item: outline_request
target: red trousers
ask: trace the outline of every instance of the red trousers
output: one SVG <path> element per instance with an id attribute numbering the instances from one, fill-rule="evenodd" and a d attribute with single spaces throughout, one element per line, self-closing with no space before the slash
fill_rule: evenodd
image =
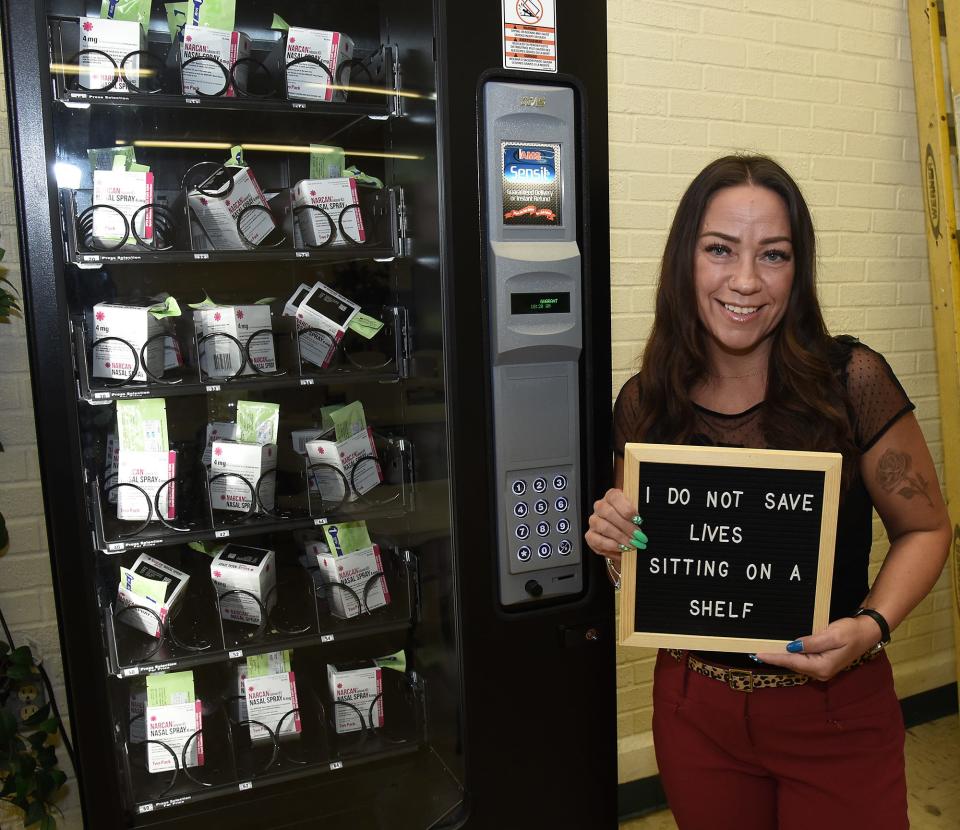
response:
<path id="1" fill-rule="evenodd" d="M 661 649 L 655 670 L 653 732 L 662 783 L 680 830 L 908 830 L 904 764 L 904 726 L 888 660 L 884 654 L 825 683 L 812 680 L 804 686 L 735 691 L 722 682 L 691 671 L 684 658 L 680 663 Z"/>

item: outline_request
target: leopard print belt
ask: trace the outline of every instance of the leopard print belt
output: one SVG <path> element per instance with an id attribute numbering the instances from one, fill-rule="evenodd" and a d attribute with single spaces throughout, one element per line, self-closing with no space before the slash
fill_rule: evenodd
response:
<path id="1" fill-rule="evenodd" d="M 763 673 L 747 669 L 725 668 L 708 663 L 692 654 L 687 653 L 687 665 L 691 670 L 704 676 L 727 684 L 731 690 L 750 693 L 757 689 L 779 687 L 788 687 L 804 685 L 814 678 L 793 672 L 779 673 Z M 875 658 L 880 652 L 872 652 L 862 655 L 843 670 L 848 671 Z M 678 662 L 682 659 L 683 651 L 669 648 L 666 652 Z"/>

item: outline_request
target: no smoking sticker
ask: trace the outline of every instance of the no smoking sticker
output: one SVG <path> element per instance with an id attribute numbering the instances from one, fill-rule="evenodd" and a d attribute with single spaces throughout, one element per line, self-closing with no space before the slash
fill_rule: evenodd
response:
<path id="1" fill-rule="evenodd" d="M 545 72 L 557 72 L 557 44 L 555 0 L 502 0 L 503 38 L 503 68 Z"/>

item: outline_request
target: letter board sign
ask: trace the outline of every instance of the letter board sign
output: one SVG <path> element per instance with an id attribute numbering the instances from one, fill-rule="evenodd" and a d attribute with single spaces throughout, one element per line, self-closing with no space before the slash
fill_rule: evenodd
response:
<path id="1" fill-rule="evenodd" d="M 792 639 L 822 630 L 828 623 L 842 456 L 832 453 L 642 444 L 625 445 L 624 490 L 644 520 L 642 526 L 649 539 L 647 550 L 623 555 L 620 644 L 742 652 L 780 650 Z"/>

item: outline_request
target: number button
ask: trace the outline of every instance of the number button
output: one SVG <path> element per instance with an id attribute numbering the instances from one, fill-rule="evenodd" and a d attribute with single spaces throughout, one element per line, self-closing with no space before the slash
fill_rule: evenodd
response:
<path id="1" fill-rule="evenodd" d="M 518 560 L 522 562 L 526 562 L 530 560 L 532 554 L 531 547 L 524 545 L 517 550 L 517 556 Z"/>
<path id="2" fill-rule="evenodd" d="M 556 528 L 559 533 L 568 533 L 570 525 L 568 520 L 564 519 L 557 520 Z"/>
<path id="3" fill-rule="evenodd" d="M 567 485 L 567 478 L 563 475 L 556 475 L 553 480 L 553 486 L 555 490 L 560 491 L 564 490 Z"/>
<path id="4" fill-rule="evenodd" d="M 570 541 L 566 539 L 562 539 L 558 544 L 558 553 L 563 556 L 569 555 L 572 549 L 572 545 Z"/>
<path id="5" fill-rule="evenodd" d="M 526 482 L 523 480 L 517 480 L 512 483 L 512 491 L 514 495 L 521 496 L 526 492 Z"/>
<path id="6" fill-rule="evenodd" d="M 513 512 L 516 517 L 522 518 L 526 516 L 528 511 L 527 504 L 524 502 L 519 502 L 515 504 Z"/>
<path id="7" fill-rule="evenodd" d="M 568 500 L 564 497 L 559 497 L 555 503 L 555 508 L 557 512 L 566 512 L 568 505 Z"/>
<path id="8" fill-rule="evenodd" d="M 515 530 L 515 534 L 518 539 L 523 540 L 527 539 L 529 537 L 530 529 L 527 524 L 519 524 Z"/>
<path id="9" fill-rule="evenodd" d="M 542 543 L 538 548 L 538 556 L 543 559 L 549 558 L 552 553 L 552 545 L 549 543 Z"/>
<path id="10" fill-rule="evenodd" d="M 540 499 L 535 502 L 534 507 L 535 512 L 539 515 L 543 515 L 548 511 L 549 507 L 547 500 Z"/>
<path id="11" fill-rule="evenodd" d="M 542 521 L 537 524 L 536 529 L 537 534 L 542 537 L 549 535 L 550 531 L 550 525 L 547 521 Z"/>
<path id="12" fill-rule="evenodd" d="M 539 477 L 534 480 L 533 484 L 534 490 L 538 493 L 544 492 L 547 488 L 547 479 L 543 477 Z"/>

